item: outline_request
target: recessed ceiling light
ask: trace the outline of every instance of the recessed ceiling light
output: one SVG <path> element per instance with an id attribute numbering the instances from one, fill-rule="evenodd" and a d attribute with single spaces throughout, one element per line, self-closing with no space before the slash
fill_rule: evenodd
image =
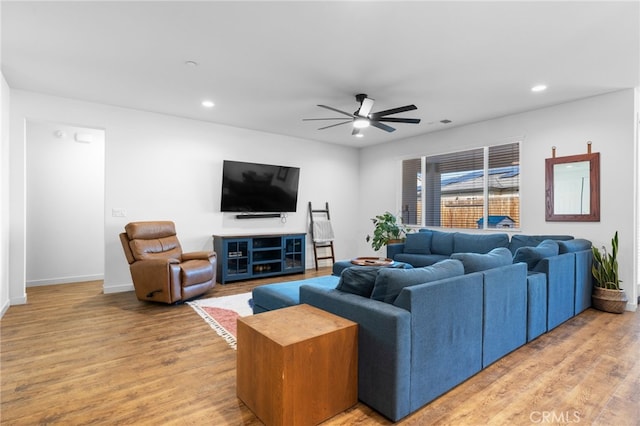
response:
<path id="1" fill-rule="evenodd" d="M 358 133 L 354 135 L 356 136 L 355 137 L 361 138 L 365 136 L 364 135 L 363 133 Z"/>
<path id="2" fill-rule="evenodd" d="M 205 100 L 201 102 L 202 106 L 207 108 L 211 108 L 215 106 L 215 103 L 213 101 L 209 100 Z"/>
<path id="3" fill-rule="evenodd" d="M 532 92 L 541 92 L 546 90 L 547 88 L 547 86 L 543 84 L 541 84 L 539 85 L 533 86 L 531 89 Z"/>

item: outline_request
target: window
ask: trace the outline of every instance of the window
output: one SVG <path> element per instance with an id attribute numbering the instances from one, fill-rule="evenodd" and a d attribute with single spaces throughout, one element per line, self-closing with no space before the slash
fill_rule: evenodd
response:
<path id="1" fill-rule="evenodd" d="M 405 224 L 451 228 L 520 228 L 519 207 L 519 142 L 481 148 L 446 154 L 404 160 L 402 166 L 402 216 Z"/>

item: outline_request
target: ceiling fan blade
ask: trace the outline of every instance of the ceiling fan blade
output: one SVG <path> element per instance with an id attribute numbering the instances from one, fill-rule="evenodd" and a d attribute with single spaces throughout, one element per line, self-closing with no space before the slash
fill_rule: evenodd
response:
<path id="1" fill-rule="evenodd" d="M 376 127 L 380 129 L 388 132 L 392 132 L 396 130 L 395 128 L 388 126 L 378 121 L 370 120 L 370 125 Z"/>
<path id="2" fill-rule="evenodd" d="M 405 123 L 416 124 L 420 123 L 421 119 L 409 118 L 397 118 L 387 117 L 383 117 L 375 120 L 377 121 L 388 122 Z"/>
<path id="3" fill-rule="evenodd" d="M 418 109 L 417 108 L 416 106 L 412 104 L 413 105 L 409 105 L 382 111 L 374 113 L 372 113 L 370 118 L 375 119 L 376 119 L 383 116 L 390 115 L 398 113 L 403 112 L 414 110 Z"/>
<path id="4" fill-rule="evenodd" d="M 353 122 L 351 121 L 353 120 L 348 120 L 340 123 L 329 125 L 324 127 L 318 128 L 318 130 L 322 130 L 337 126 L 349 123 Z"/>
<path id="5" fill-rule="evenodd" d="M 333 118 L 306 118 L 301 120 L 304 121 L 310 121 L 327 120 L 345 120 L 345 118 L 341 117 L 335 117 Z"/>
<path id="6" fill-rule="evenodd" d="M 342 114 L 354 118 L 352 117 L 356 117 L 351 113 L 345 112 L 329 106 L 323 105 L 317 105 L 317 106 Z"/>
<path id="7" fill-rule="evenodd" d="M 357 115 L 363 117 L 367 117 L 371 111 L 372 108 L 374 103 L 374 100 L 369 98 L 364 98 L 358 111 Z"/>

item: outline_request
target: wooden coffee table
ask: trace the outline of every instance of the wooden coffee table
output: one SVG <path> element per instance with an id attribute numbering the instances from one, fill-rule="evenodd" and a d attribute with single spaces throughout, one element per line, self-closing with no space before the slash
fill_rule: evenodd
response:
<path id="1" fill-rule="evenodd" d="M 265 425 L 315 425 L 357 404 L 357 372 L 358 368 L 357 339 L 358 324 L 306 304 L 302 304 L 237 319 L 237 395 Z"/>

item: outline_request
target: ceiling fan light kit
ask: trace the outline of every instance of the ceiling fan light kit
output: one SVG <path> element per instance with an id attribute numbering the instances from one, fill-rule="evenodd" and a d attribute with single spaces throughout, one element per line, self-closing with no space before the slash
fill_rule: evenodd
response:
<path id="1" fill-rule="evenodd" d="M 363 117 L 359 117 L 359 118 L 354 119 L 353 123 L 353 127 L 357 128 L 358 129 L 362 129 L 368 127 L 369 127 L 369 121 L 368 119 Z"/>
<path id="2" fill-rule="evenodd" d="M 343 115 L 350 118 L 346 120 L 344 117 L 330 118 L 304 119 L 302 121 L 329 120 L 343 120 L 339 123 L 333 124 L 319 128 L 318 130 L 322 130 L 349 123 L 352 123 L 353 128 L 352 135 L 358 137 L 364 136 L 359 130 L 367 127 L 372 126 L 387 132 L 394 132 L 396 129 L 381 122 L 416 124 L 420 123 L 420 119 L 412 118 L 387 117 L 391 115 L 407 111 L 418 110 L 414 104 L 371 113 L 375 101 L 364 94 L 357 94 L 356 101 L 360 103 L 360 107 L 354 113 L 350 113 L 325 105 L 317 105 L 320 107 Z"/>

